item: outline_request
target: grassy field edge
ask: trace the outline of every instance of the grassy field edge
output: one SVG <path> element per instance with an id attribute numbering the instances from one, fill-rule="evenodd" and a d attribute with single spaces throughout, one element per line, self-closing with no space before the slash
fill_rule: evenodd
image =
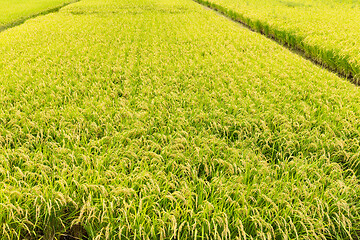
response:
<path id="1" fill-rule="evenodd" d="M 22 24 L 26 21 L 33 18 L 51 13 L 57 12 L 61 9 L 69 5 L 81 1 L 79 0 L 72 0 L 72 1 L 47 9 L 43 11 L 38 12 L 27 16 L 22 17 L 16 20 L 1 26 L 0 24 L 0 33 L 10 28 L 15 27 Z"/>
<path id="2" fill-rule="evenodd" d="M 233 20 L 242 24 L 254 31 L 262 34 L 289 48 L 298 52 L 298 54 L 331 71 L 357 85 L 360 85 L 360 69 L 355 64 L 351 64 L 349 60 L 349 56 L 342 56 L 334 51 L 337 49 L 328 50 L 317 46 L 311 46 L 307 44 L 304 44 L 304 38 L 292 33 L 274 28 L 270 26 L 265 22 L 258 20 L 249 18 L 240 13 L 220 5 L 207 0 L 192 0 L 218 12 Z"/>

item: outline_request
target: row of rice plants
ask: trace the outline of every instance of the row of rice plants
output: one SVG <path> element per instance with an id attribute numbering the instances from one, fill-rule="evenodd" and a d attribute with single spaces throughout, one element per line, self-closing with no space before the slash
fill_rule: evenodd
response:
<path id="1" fill-rule="evenodd" d="M 357 1 L 345 0 L 347 1 L 331 1 L 323 0 L 319 1 L 305 0 L 282 1 L 274 0 L 252 0 L 248 1 L 236 0 L 194 0 L 221 12 L 234 20 L 242 22 L 254 30 L 262 33 L 269 37 L 274 38 L 284 44 L 301 51 L 308 57 L 317 62 L 345 76 L 354 83 L 359 84 L 360 78 L 360 57 L 359 53 L 360 45 L 360 32 L 358 29 L 358 24 L 360 20 L 360 3 Z"/>
<path id="2" fill-rule="evenodd" d="M 244 29 L 189 0 L 83 0 L 56 13 L 36 18 L 0 34 L 0 178 L 0 239 L 53 239 L 71 235 L 78 238 L 105 239 L 354 239 L 359 230 L 359 185 L 357 169 L 359 147 L 360 99 L 358 89 L 351 84 L 289 52 L 262 36 Z"/>
<path id="3" fill-rule="evenodd" d="M 45 14 L 50 12 L 55 11 L 64 6 L 75 1 L 73 0 L 18 0 L 14 1 L 4 0 L 0 0 L 0 31 L 4 30 L 10 27 L 15 26 L 22 23 L 26 20 L 40 14 Z"/>

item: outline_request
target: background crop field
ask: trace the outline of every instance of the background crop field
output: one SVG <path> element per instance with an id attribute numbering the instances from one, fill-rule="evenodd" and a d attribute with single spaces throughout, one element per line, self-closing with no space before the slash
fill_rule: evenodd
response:
<path id="1" fill-rule="evenodd" d="M 85 0 L 63 8 L 60 12 L 36 18 L 0 34 L 0 239 L 60 239 L 66 235 L 87 236 L 92 239 L 355 239 L 360 229 L 359 175 L 360 131 L 360 93 L 357 87 L 329 72 L 316 66 L 260 35 L 243 28 L 189 0 Z"/>
<path id="2" fill-rule="evenodd" d="M 301 49 L 309 56 L 313 59 L 345 75 L 354 77 L 353 81 L 358 82 L 360 79 L 360 30 L 359 26 L 360 18 L 360 2 L 351 0 L 319 0 L 315 1 L 311 0 L 205 0 L 196 0 L 196 1 L 211 5 L 235 19 L 237 19 L 247 24 L 253 29 L 264 33 L 294 47 Z"/>
<path id="3" fill-rule="evenodd" d="M 71 0 L 0 0 L 0 30 L 4 26 L 12 23 L 19 20 L 24 19 L 30 16 L 38 14 L 43 11 L 49 10 L 49 9 L 63 5 L 63 4 L 71 2 Z"/>

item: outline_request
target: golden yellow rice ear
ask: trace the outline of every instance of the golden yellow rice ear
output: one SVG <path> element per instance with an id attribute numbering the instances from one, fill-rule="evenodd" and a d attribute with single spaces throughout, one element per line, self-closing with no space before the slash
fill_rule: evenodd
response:
<path id="1" fill-rule="evenodd" d="M 359 91 L 354 85 L 318 67 L 258 34 L 245 29 L 189 0 L 82 0 L 55 13 L 33 19 L 0 35 L 0 239 L 28 239 L 76 237 L 86 239 L 343 239 L 357 238 L 360 217 L 358 169 L 360 106 Z"/>
<path id="2" fill-rule="evenodd" d="M 62 8 L 70 4 L 79 1 L 77 0 L 48 0 L 50 1 L 41 0 L 36 2 L 20 1 L 9 3 L 3 0 L 0 3 L 2 7 L 0 11 L 0 32 L 5 31 L 5 30 L 22 24 L 29 19 L 55 12 L 59 11 Z"/>
<path id="3" fill-rule="evenodd" d="M 360 32 L 356 27 L 359 21 L 358 17 L 360 13 L 359 3 L 350 1 L 338 2 L 316 1 L 318 2 L 302 1 L 293 2 L 287 1 L 265 0 L 258 1 L 256 0 L 248 1 L 226 0 L 193 0 L 215 10 L 257 32 L 261 33 L 287 47 L 297 53 L 319 65 L 324 67 L 355 84 L 359 86 L 360 62 L 360 57 L 358 53 L 360 36 Z"/>

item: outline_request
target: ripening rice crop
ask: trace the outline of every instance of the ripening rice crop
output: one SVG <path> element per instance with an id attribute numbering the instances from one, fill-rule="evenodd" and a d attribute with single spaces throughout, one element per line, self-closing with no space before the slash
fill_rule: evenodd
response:
<path id="1" fill-rule="evenodd" d="M 359 162 L 360 92 L 355 86 L 295 55 L 262 36 L 244 29 L 189 0 L 84 0 L 64 8 L 59 12 L 36 18 L 0 34 L 0 202 L 0 239 L 63 239 L 67 236 L 92 239 L 356 239 L 360 227 L 358 166 Z"/>
<path id="2" fill-rule="evenodd" d="M 360 1 L 350 0 L 285 0 L 194 0 L 212 7 L 220 11 L 233 19 L 241 21 L 251 27 L 252 29 L 274 38 L 294 48 L 300 49 L 309 57 L 344 75 L 352 78 L 351 80 L 359 85 L 360 75 L 360 31 L 359 27 L 360 17 Z"/>
<path id="3" fill-rule="evenodd" d="M 55 8 L 57 8 L 71 2 L 71 0 L 0 0 L 0 31 L 4 29 L 12 26 L 18 22 L 21 22 L 31 17 L 39 14 L 43 12 L 46 12 Z"/>

